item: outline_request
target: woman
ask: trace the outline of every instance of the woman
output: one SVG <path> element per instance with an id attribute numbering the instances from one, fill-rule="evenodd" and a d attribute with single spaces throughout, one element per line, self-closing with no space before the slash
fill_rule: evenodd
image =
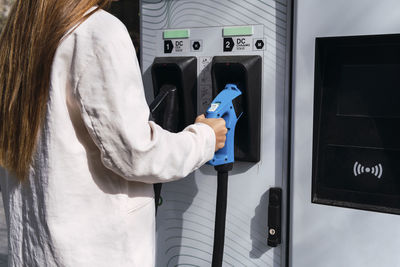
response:
<path id="1" fill-rule="evenodd" d="M 114 17 L 102 10 L 110 0 L 17 0 L 0 40 L 0 164 L 6 170 L 0 178 L 9 232 L 9 265 L 17 266 L 154 266 L 155 230 L 153 183 L 172 181 L 185 176 L 212 158 L 214 151 L 224 146 L 226 130 L 224 121 L 198 117 L 195 124 L 176 134 L 168 132 L 148 120 L 149 114 L 134 48 L 125 27 Z"/>

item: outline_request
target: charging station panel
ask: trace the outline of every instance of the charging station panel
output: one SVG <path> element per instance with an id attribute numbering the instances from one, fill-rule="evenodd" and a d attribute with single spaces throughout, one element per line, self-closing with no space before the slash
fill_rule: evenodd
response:
<path id="1" fill-rule="evenodd" d="M 163 73 L 162 69 L 166 67 L 159 60 L 176 60 L 195 57 L 197 61 L 196 78 L 191 81 L 197 83 L 197 115 L 204 114 L 207 110 L 220 87 L 225 87 L 225 82 L 232 81 L 244 91 L 245 110 L 246 114 L 239 121 L 236 129 L 241 139 L 236 151 L 237 161 L 230 172 L 224 256 L 224 266 L 286 266 L 286 231 L 278 229 L 286 229 L 286 192 L 288 133 L 288 87 L 290 39 L 290 20 L 291 1 L 283 0 L 272 0 L 267 2 L 256 0 L 237 1 L 225 0 L 141 0 L 142 36 L 141 52 L 143 77 L 147 100 L 151 103 L 161 83 L 154 80 L 155 73 L 153 67 L 160 71 L 157 79 L 174 79 L 172 75 Z M 205 165 L 184 179 L 175 182 L 163 184 L 161 196 L 163 200 L 157 211 L 157 245 L 156 266 L 211 266 L 217 186 L 217 174 L 212 166 Z M 270 195 L 270 187 L 282 188 L 282 205 L 275 205 L 275 209 L 269 209 Z M 223 61 L 234 67 L 225 73 Z M 278 206 L 282 208 L 282 217 L 274 210 L 279 210 Z M 168 81 L 164 84 L 169 84 L 174 81 Z"/>
<path id="2" fill-rule="evenodd" d="M 399 103 L 400 95 L 400 35 L 378 35 L 376 36 L 365 36 L 316 38 L 316 45 L 314 131 L 313 182 L 313 202 L 370 210 L 400 214 L 400 107 Z"/>

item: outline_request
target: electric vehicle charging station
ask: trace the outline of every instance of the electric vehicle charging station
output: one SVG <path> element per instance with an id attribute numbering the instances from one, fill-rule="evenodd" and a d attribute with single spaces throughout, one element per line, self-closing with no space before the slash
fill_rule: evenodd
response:
<path id="1" fill-rule="evenodd" d="M 142 64 L 146 93 L 150 103 L 153 97 L 154 86 L 150 68 L 162 58 L 196 57 L 197 114 L 205 113 L 212 100 L 228 81 L 240 83 L 244 70 L 237 72 L 228 69 L 233 65 L 237 66 L 256 59 L 261 61 L 260 94 L 249 96 L 245 114 L 253 119 L 260 115 L 260 127 L 247 127 L 260 135 L 260 139 L 236 136 L 236 160 L 229 181 L 224 258 L 223 266 L 301 266 L 307 267 L 368 266 L 400 266 L 400 257 L 396 250 L 400 245 L 400 187 L 398 182 L 400 161 L 399 123 L 400 111 L 397 105 L 400 67 L 400 1 L 340 0 L 335 1 L 235 0 L 142 0 Z M 157 266 L 211 266 L 217 181 L 216 173 L 211 166 L 204 166 L 184 180 L 164 185 L 162 194 L 163 200 L 157 215 Z M 258 99 L 261 113 L 249 111 L 249 107 L 256 109 Z M 240 146 L 250 150 L 250 157 Z M 256 82 L 256 77 L 247 81 Z"/>
<path id="2" fill-rule="evenodd" d="M 224 266 L 285 266 L 285 245 L 279 245 L 279 240 L 286 240 L 286 231 L 278 231 L 286 227 L 285 209 L 271 208 L 270 213 L 276 213 L 268 217 L 270 188 L 284 188 L 287 168 L 287 134 L 288 69 L 290 4 L 284 0 L 276 1 L 244 1 L 214 0 L 196 1 L 190 0 L 168 1 L 142 0 L 141 4 L 142 66 L 146 95 L 150 104 L 154 97 L 154 81 L 158 79 L 151 70 L 154 63 L 159 63 L 167 58 L 171 60 L 187 57 L 195 57 L 197 61 L 196 79 L 197 85 L 197 114 L 205 113 L 214 97 L 229 83 L 235 83 L 243 93 L 244 107 L 243 116 L 238 122 L 236 140 L 236 161 L 229 177 L 224 256 Z M 217 184 L 217 174 L 211 166 L 204 166 L 187 178 L 177 182 L 164 184 L 161 196 L 164 202 L 158 207 L 157 220 L 157 266 L 211 266 Z M 281 196 L 273 207 L 286 206 L 285 196 Z M 272 235 L 269 236 L 268 218 L 279 217 L 270 221 Z M 282 225 L 274 225 L 281 220 L 282 216 Z"/>

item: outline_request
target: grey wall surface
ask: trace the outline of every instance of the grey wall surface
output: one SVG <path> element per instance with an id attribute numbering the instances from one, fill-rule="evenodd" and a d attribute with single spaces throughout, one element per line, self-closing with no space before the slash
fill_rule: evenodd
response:
<path id="1" fill-rule="evenodd" d="M 13 3 L 16 1 L 14 0 L 0 0 L 0 32 L 4 26 L 11 8 Z"/>
<path id="2" fill-rule="evenodd" d="M 0 190 L 0 267 L 4 267 L 7 266 L 7 243 L 8 245 L 7 233 L 3 203 L 1 195 L 1 188 Z M 0 0 L 0 32 L 3 28 L 9 13 L 11 6 L 14 2 L 14 0 Z"/>
<path id="3" fill-rule="evenodd" d="M 7 259 L 8 245 L 7 232 L 5 216 L 1 194 L 1 190 L 0 192 L 0 267 L 4 267 L 7 266 Z"/>
<path id="4" fill-rule="evenodd" d="M 313 106 L 315 37 L 377 34 L 400 33 L 400 1 L 396 0 L 339 0 L 331 1 L 309 0 L 298 0 L 295 6 L 295 27 L 293 107 L 292 170 L 291 225 L 290 260 L 290 266 L 301 267 L 325 267 L 358 266 L 363 267 L 400 266 L 400 255 L 398 251 L 400 244 L 400 216 L 314 204 L 311 203 L 311 175 L 313 116 Z"/>

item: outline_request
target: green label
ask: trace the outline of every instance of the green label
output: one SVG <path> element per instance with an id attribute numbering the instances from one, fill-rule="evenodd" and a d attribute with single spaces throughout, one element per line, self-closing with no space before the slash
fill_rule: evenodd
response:
<path id="1" fill-rule="evenodd" d="M 189 38 L 190 36 L 190 31 L 187 29 L 184 29 L 180 30 L 165 30 L 163 33 L 163 38 L 166 39 L 182 39 Z"/>
<path id="2" fill-rule="evenodd" d="M 224 37 L 241 36 L 249 36 L 253 35 L 253 27 L 251 26 L 242 26 L 238 27 L 228 27 L 223 29 L 223 35 Z"/>

